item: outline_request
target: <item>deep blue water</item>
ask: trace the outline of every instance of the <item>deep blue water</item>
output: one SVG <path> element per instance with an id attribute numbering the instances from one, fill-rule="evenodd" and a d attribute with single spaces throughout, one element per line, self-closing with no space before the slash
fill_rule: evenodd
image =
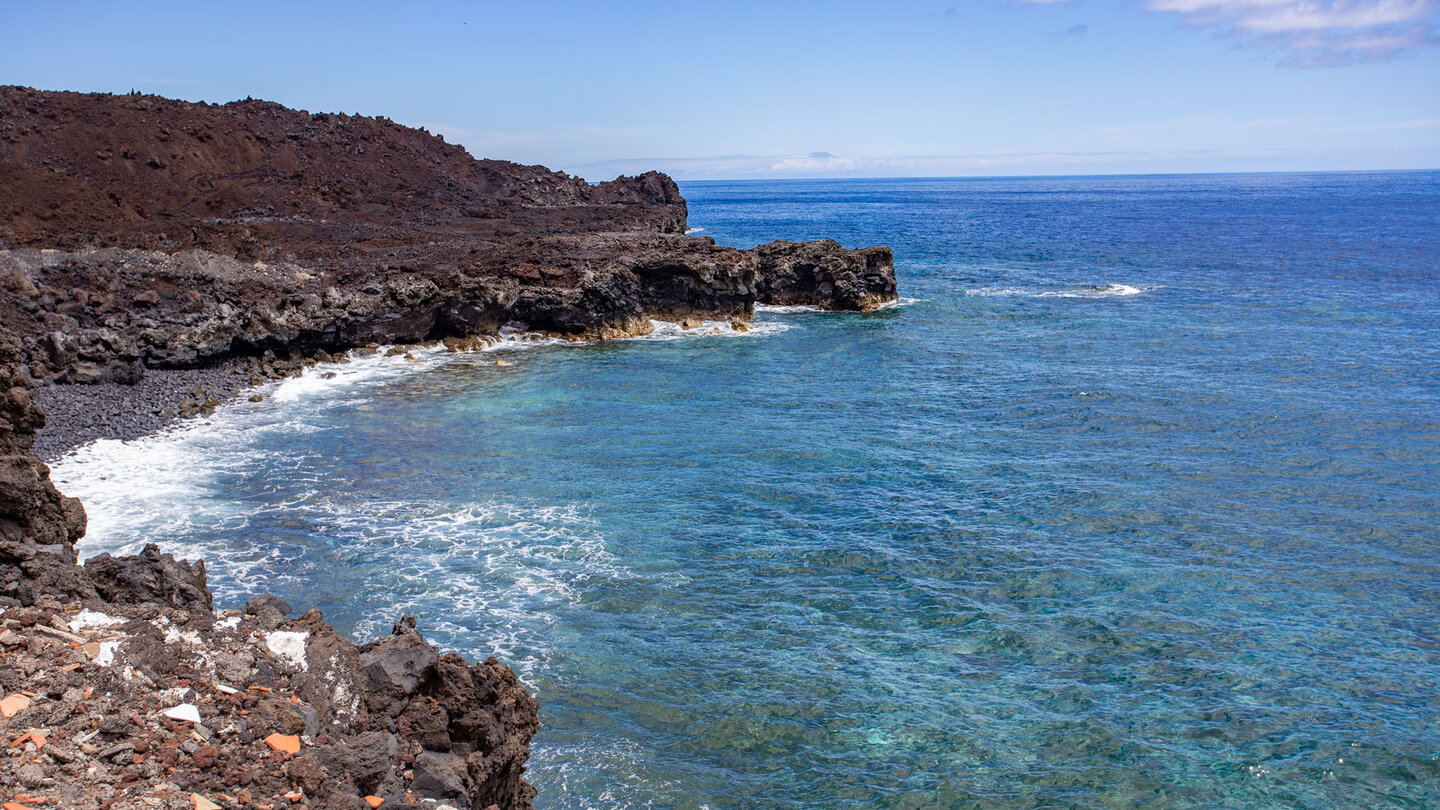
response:
<path id="1" fill-rule="evenodd" d="M 892 244 L 905 306 L 874 314 L 760 313 L 758 333 L 519 349 L 408 364 L 370 361 L 286 384 L 270 402 L 232 407 L 202 426 L 132 445 L 102 444 L 56 465 L 62 489 L 86 497 L 94 525 L 87 553 L 153 540 L 206 559 L 224 600 L 270 589 L 366 637 L 406 610 L 441 643 L 513 663 L 543 702 L 531 770 L 542 808 L 1440 807 L 1440 198 L 1440 173 L 1424 173 L 685 184 L 693 225 L 725 245 L 832 236 L 848 246 Z"/>

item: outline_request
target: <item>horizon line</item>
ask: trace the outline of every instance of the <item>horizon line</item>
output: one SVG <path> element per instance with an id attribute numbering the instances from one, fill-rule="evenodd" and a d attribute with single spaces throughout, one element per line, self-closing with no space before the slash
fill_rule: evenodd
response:
<path id="1" fill-rule="evenodd" d="M 975 175 L 941 175 L 929 176 L 901 175 L 800 177 L 691 178 L 680 180 L 659 169 L 646 170 L 665 174 L 677 183 L 802 182 L 841 182 L 861 180 L 915 181 L 938 180 L 986 180 L 1009 179 L 1163 177 L 1209 176 L 1286 175 L 1404 173 L 1429 173 L 1440 172 L 1440 166 L 1415 168 L 1279 170 L 1166 172 L 1130 172 L 1059 174 L 1055 173 Z"/>

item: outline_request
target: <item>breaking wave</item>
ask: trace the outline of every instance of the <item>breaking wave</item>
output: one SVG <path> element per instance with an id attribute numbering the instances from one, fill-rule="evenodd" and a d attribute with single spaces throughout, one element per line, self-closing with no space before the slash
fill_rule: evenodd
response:
<path id="1" fill-rule="evenodd" d="M 1136 286 L 1114 283 L 1099 285 L 1069 285 L 1054 289 L 1040 289 L 1016 287 L 990 287 L 964 290 L 967 296 L 984 297 L 1010 297 L 1090 299 L 1119 298 L 1131 297 L 1162 288 L 1161 286 Z"/>

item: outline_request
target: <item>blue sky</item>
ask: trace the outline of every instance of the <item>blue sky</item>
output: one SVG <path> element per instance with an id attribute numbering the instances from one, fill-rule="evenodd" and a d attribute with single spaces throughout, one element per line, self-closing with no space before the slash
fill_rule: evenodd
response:
<path id="1" fill-rule="evenodd" d="M 682 179 L 749 177 L 919 176 L 1440 168 L 1440 0 L 951 0 L 947 2 L 740 2 L 276 3 L 77 3 L 0 0 L 0 83 L 85 91 L 142 91 L 215 103 L 251 96 L 313 111 L 380 114 L 443 134 L 475 155 L 543 164 L 596 180 L 658 167 Z"/>

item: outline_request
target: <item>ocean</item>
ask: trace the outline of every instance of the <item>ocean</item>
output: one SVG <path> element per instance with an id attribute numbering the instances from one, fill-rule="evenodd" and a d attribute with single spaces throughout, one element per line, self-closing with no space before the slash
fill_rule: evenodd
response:
<path id="1" fill-rule="evenodd" d="M 61 490 L 85 499 L 92 523 L 81 553 L 133 552 L 146 541 L 206 562 L 221 605 L 271 591 L 366 639 L 406 611 L 441 645 L 511 664 L 542 703 L 530 769 L 540 808 L 1420 808 L 1440 805 L 1440 172 L 1058 178 L 683 183 L 693 228 L 727 246 L 831 236 L 847 246 L 892 245 L 903 302 L 870 315 L 762 309 L 750 334 L 717 325 L 589 346 L 511 336 L 489 352 L 325 365 L 247 402 L 141 441 L 95 443 L 53 465 Z"/>

